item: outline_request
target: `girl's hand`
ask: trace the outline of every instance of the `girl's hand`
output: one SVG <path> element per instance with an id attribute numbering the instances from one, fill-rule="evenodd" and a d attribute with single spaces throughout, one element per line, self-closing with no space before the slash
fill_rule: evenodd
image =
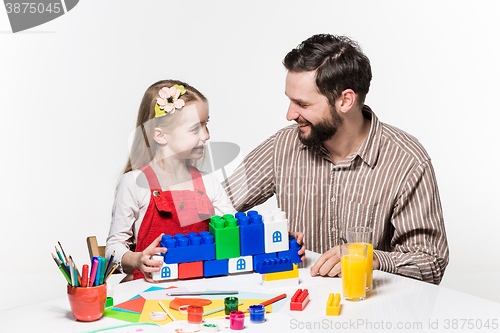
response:
<path id="1" fill-rule="evenodd" d="M 304 234 L 301 232 L 289 232 L 290 235 L 296 239 L 299 246 L 301 246 L 301 248 L 298 252 L 298 253 L 301 257 L 302 262 L 304 262 L 305 258 L 305 251 L 306 247 L 304 243 L 303 242 Z"/>
<path id="2" fill-rule="evenodd" d="M 137 263 L 136 269 L 141 271 L 144 275 L 147 282 L 155 283 L 159 282 L 152 279 L 152 273 L 160 271 L 163 265 L 163 261 L 151 260 L 152 256 L 158 253 L 167 252 L 167 248 L 161 247 L 157 247 L 161 241 L 163 233 L 155 239 L 144 251 L 142 251 Z"/>

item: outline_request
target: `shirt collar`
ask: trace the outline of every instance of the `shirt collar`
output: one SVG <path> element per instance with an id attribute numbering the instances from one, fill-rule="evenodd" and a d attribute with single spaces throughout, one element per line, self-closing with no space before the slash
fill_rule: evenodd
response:
<path id="1" fill-rule="evenodd" d="M 348 156 L 336 166 L 339 167 L 347 167 L 351 165 L 352 161 L 358 156 L 368 165 L 372 168 L 374 167 L 379 155 L 380 139 L 381 141 L 382 131 L 381 124 L 376 116 L 369 106 L 364 105 L 362 111 L 364 117 L 371 120 L 371 125 L 369 134 L 360 147 L 357 152 Z M 300 142 L 300 149 L 310 149 L 322 157 L 333 163 L 327 150 L 324 146 L 316 147 L 310 147 L 305 145 Z"/>

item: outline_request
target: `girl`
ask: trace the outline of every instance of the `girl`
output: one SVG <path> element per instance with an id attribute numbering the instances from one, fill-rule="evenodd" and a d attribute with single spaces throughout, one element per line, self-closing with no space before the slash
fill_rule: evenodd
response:
<path id="1" fill-rule="evenodd" d="M 151 260 L 151 256 L 157 253 L 166 252 L 167 248 L 157 247 L 163 234 L 198 232 L 208 230 L 209 218 L 214 215 L 235 214 L 234 209 L 223 188 L 212 174 L 202 174 L 192 165 L 203 157 L 204 145 L 210 136 L 207 126 L 209 118 L 208 101 L 199 91 L 184 82 L 173 80 L 164 80 L 156 83 L 147 89 L 140 105 L 136 131 L 128 163 L 118 185 L 112 215 L 112 220 L 106 246 L 106 258 L 115 252 L 114 261 L 121 263 L 122 271 L 128 274 L 124 281 L 143 277 L 149 282 L 154 282 L 151 278 L 151 273 L 159 271 L 163 262 Z M 135 252 L 130 251 L 129 242 L 130 238 L 135 238 L 136 242 Z"/>

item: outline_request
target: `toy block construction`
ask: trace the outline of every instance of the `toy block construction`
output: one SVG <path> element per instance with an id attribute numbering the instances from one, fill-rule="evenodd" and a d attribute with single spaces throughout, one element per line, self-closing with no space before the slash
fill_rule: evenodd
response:
<path id="1" fill-rule="evenodd" d="M 340 309 L 341 307 L 340 302 L 341 298 L 339 293 L 336 294 L 330 293 L 329 296 L 327 303 L 326 310 L 326 315 L 329 316 L 338 316 L 340 313 Z"/>
<path id="2" fill-rule="evenodd" d="M 289 238 L 289 250 L 278 252 L 278 257 L 287 257 L 291 258 L 293 263 L 296 264 L 301 263 L 302 261 L 301 257 L 298 253 L 299 249 L 300 251 L 300 247 L 298 244 L 296 239 L 291 236 Z"/>
<path id="3" fill-rule="evenodd" d="M 293 287 L 299 285 L 299 279 L 297 278 L 288 278 L 290 279 L 275 280 L 271 281 L 267 281 L 263 280 L 261 286 L 267 289 Z"/>
<path id="4" fill-rule="evenodd" d="M 153 274 L 155 280 L 179 279 L 218 276 L 243 272 L 256 271 L 264 275 L 263 280 L 271 285 L 286 280 L 298 284 L 298 271 L 295 263 L 302 262 L 298 252 L 301 248 L 293 237 L 288 238 L 288 223 L 285 213 L 281 211 L 266 213 L 261 215 L 256 211 L 248 211 L 247 213 L 241 212 L 234 215 L 214 216 L 210 217 L 209 231 L 203 231 L 198 234 L 193 232 L 185 234 L 163 235 L 160 246 L 165 247 L 169 250 L 162 254 L 164 263 L 161 272 Z"/>
<path id="5" fill-rule="evenodd" d="M 217 276 L 226 275 L 230 272 L 229 271 L 228 259 L 225 259 L 221 260 L 214 260 L 204 261 L 204 276 L 206 277 Z"/>
<path id="6" fill-rule="evenodd" d="M 288 221 L 285 213 L 280 211 L 276 213 L 267 213 L 263 215 L 264 229 L 265 253 L 277 252 L 281 251 L 285 251 L 289 250 L 289 245 L 287 236 L 288 234 Z"/>
<path id="7" fill-rule="evenodd" d="M 169 235 L 165 235 L 162 237 L 161 246 L 166 247 L 168 250 L 163 257 L 165 257 L 164 261 L 168 264 L 199 261 L 212 260 L 216 259 L 215 250 L 214 236 L 207 231 L 203 231 L 198 234 L 196 233 L 188 233 L 187 236 L 183 234 Z"/>
<path id="8" fill-rule="evenodd" d="M 256 271 L 261 274 L 271 273 L 278 272 L 289 271 L 293 270 L 293 264 L 290 258 L 286 257 L 282 257 L 284 258 L 268 259 L 262 260 L 258 262 Z"/>
<path id="9" fill-rule="evenodd" d="M 309 294 L 307 289 L 301 290 L 303 289 L 298 289 L 292 297 L 290 303 L 290 310 L 293 311 L 301 311 L 305 308 L 309 301 Z"/>
<path id="10" fill-rule="evenodd" d="M 198 262 L 193 262 L 179 263 L 178 266 L 178 278 L 181 279 L 195 278 L 202 277 L 204 276 L 203 271 L 203 262 L 201 261 L 196 261 Z"/>
<path id="11" fill-rule="evenodd" d="M 152 275 L 153 280 L 163 280 L 178 279 L 178 264 L 169 264 L 163 263 L 163 265 L 160 271 L 161 272 L 153 272 Z M 163 261 L 165 257 L 158 255 L 156 255 L 151 259 L 159 261 Z"/>
<path id="12" fill-rule="evenodd" d="M 225 219 L 219 216 L 214 216 L 210 218 L 209 229 L 210 233 L 214 236 L 216 244 L 215 250 L 216 252 L 216 260 L 227 259 L 236 257 L 240 257 L 240 233 L 237 219 L 231 216 L 225 215 Z"/>
<path id="13" fill-rule="evenodd" d="M 272 273 L 262 274 L 262 280 L 267 281 L 272 281 L 290 279 L 299 277 L 299 274 L 298 269 L 296 264 L 293 264 L 293 269 L 289 271 L 285 271 L 277 272 Z"/>
<path id="14" fill-rule="evenodd" d="M 230 258 L 229 261 L 228 265 L 229 269 L 229 273 L 249 272 L 253 271 L 253 257 L 251 256 L 244 256 L 246 257 Z"/>

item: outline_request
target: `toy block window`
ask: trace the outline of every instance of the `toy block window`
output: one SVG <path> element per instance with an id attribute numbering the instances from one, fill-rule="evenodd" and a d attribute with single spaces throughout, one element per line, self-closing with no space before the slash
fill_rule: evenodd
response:
<path id="1" fill-rule="evenodd" d="M 171 271 L 169 267 L 163 267 L 161 273 L 161 278 L 167 278 L 171 277 Z"/>
<path id="2" fill-rule="evenodd" d="M 237 262 L 237 270 L 245 270 L 246 268 L 246 261 L 243 259 L 239 259 Z"/>
<path id="3" fill-rule="evenodd" d="M 275 231 L 273 234 L 273 243 L 281 242 L 282 240 L 282 235 L 280 231 Z"/>

